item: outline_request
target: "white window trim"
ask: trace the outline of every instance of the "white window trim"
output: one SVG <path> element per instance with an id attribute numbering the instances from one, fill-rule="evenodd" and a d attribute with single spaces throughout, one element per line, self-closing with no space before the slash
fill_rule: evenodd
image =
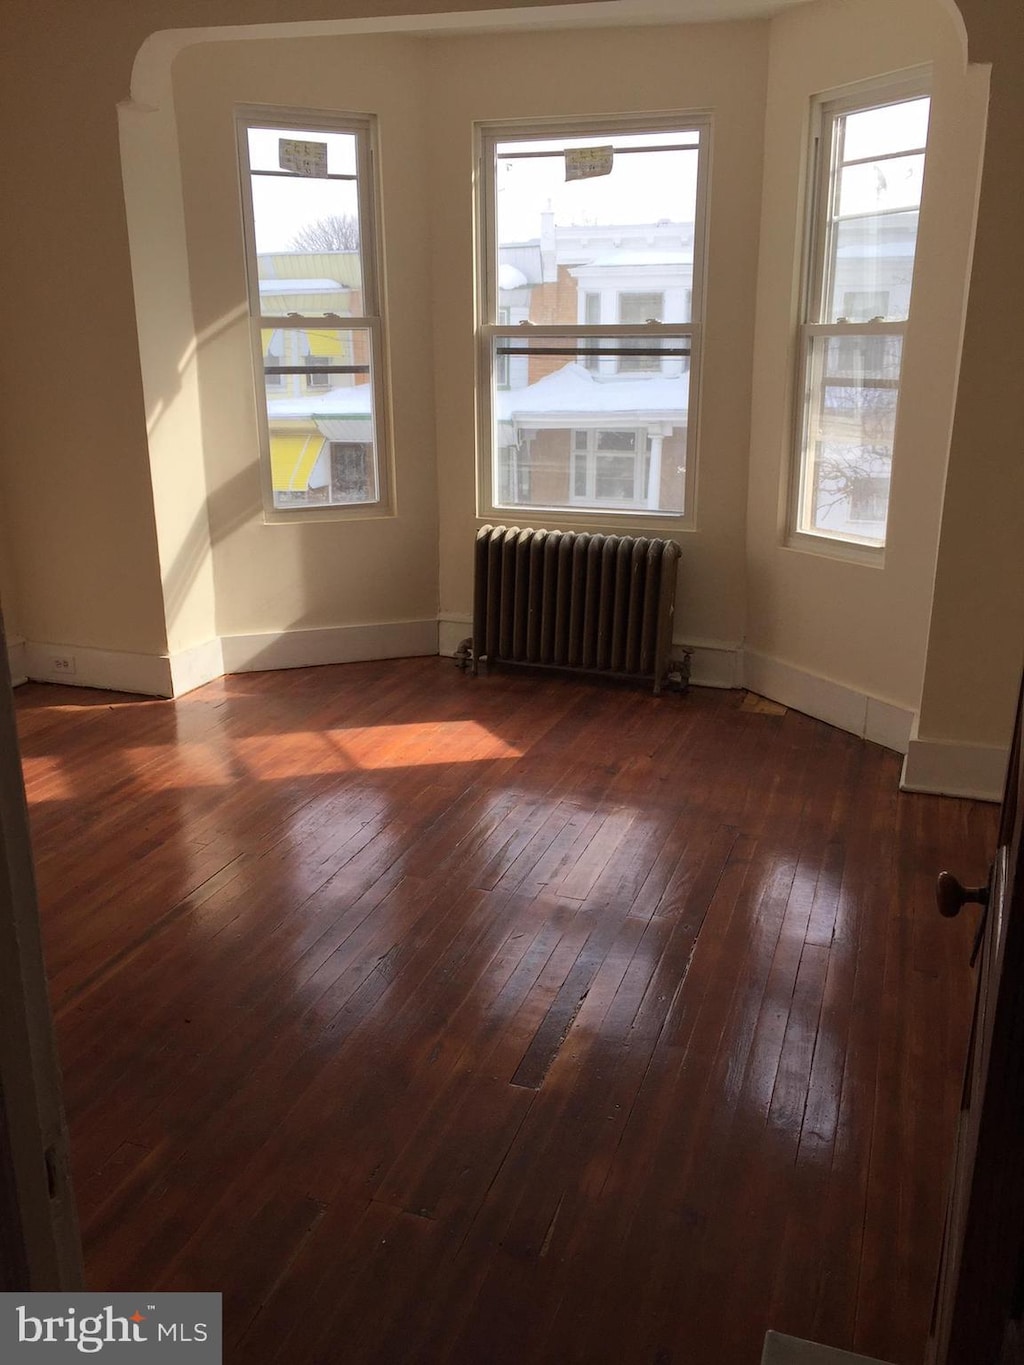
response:
<path id="1" fill-rule="evenodd" d="M 804 490 L 803 465 L 807 442 L 806 426 L 810 410 L 808 396 L 810 339 L 817 335 L 906 335 L 907 321 L 855 323 L 819 323 L 826 280 L 830 221 L 828 211 L 832 156 L 827 134 L 837 118 L 853 112 L 931 95 L 931 67 L 921 67 L 899 79 L 872 79 L 818 96 L 812 101 L 808 150 L 801 308 L 796 351 L 796 382 L 794 386 L 791 448 L 784 474 L 786 516 L 782 541 L 785 547 L 880 568 L 884 567 L 886 544 L 851 534 L 800 529 Z M 893 446 L 895 455 L 899 425 L 898 402 Z"/>
<path id="2" fill-rule="evenodd" d="M 373 115 L 262 105 L 239 105 L 235 110 L 240 202 L 247 281 L 254 393 L 259 447 L 259 474 L 265 524 L 293 524 L 306 521 L 370 519 L 395 516 L 393 448 L 391 438 L 389 367 L 387 361 L 382 241 L 377 208 L 380 201 L 376 154 L 377 122 Z M 323 314 L 262 317 L 261 313 L 247 131 L 253 127 L 356 134 L 357 175 L 363 315 L 337 318 Z M 378 498 L 365 503 L 277 508 L 274 499 L 263 369 L 262 331 L 267 328 L 366 331 L 369 340 Z"/>
<path id="3" fill-rule="evenodd" d="M 626 523 L 677 532 L 697 529 L 697 455 L 700 431 L 703 317 L 707 270 L 708 182 L 712 150 L 712 117 L 709 111 L 689 111 L 655 115 L 482 122 L 473 125 L 477 174 L 476 308 L 477 314 L 477 516 L 501 520 L 524 515 L 553 517 L 568 528 L 622 530 Z M 531 324 L 503 327 L 496 323 L 498 300 L 496 257 L 489 245 L 496 240 L 493 158 L 497 141 L 600 135 L 604 133 L 659 132 L 700 130 L 701 144 L 696 187 L 691 319 L 688 323 L 632 325 Z M 495 498 L 491 393 L 492 348 L 496 338 L 593 337 L 635 336 L 637 332 L 689 342 L 689 401 L 683 514 L 641 507 L 612 508 L 502 504 Z"/>

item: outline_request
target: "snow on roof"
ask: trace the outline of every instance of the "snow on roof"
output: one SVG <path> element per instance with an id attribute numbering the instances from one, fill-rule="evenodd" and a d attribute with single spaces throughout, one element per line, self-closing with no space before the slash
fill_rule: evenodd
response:
<path id="1" fill-rule="evenodd" d="M 515 266 L 508 263 L 501 263 L 498 267 L 498 284 L 500 289 L 509 290 L 520 288 L 525 286 L 529 283 L 526 274 Z"/>
<path id="2" fill-rule="evenodd" d="M 318 278 L 297 277 L 289 279 L 278 278 L 270 279 L 263 278 L 259 280 L 259 290 L 261 294 L 287 294 L 329 292 L 341 290 L 348 287 L 335 280 L 322 277 Z"/>
<path id="3" fill-rule="evenodd" d="M 539 241 L 530 243 L 520 244 L 502 244 L 499 248 L 499 271 L 502 266 L 508 265 L 522 274 L 527 285 L 541 283 L 544 278 Z"/>
<path id="4" fill-rule="evenodd" d="M 524 388 L 499 391 L 496 404 L 498 420 L 520 422 L 525 418 L 593 415 L 604 417 L 614 414 L 660 420 L 675 418 L 686 412 L 688 405 L 688 386 L 684 377 L 657 374 L 599 377 L 577 362 L 571 362 L 559 370 Z"/>
<path id="5" fill-rule="evenodd" d="M 649 249 L 629 249 L 606 252 L 585 261 L 587 267 L 654 266 L 680 266 L 692 264 L 693 256 L 692 251 L 653 247 Z"/>
<path id="6" fill-rule="evenodd" d="M 267 405 L 269 421 L 325 418 L 340 418 L 369 415 L 372 410 L 372 391 L 369 383 L 335 388 L 299 398 L 285 398 L 269 399 Z"/>

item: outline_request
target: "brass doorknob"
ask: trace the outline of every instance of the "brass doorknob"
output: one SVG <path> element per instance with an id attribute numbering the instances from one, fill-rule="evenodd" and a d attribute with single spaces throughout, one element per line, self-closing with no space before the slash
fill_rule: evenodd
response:
<path id="1" fill-rule="evenodd" d="M 951 918 L 956 916 L 965 904 L 974 903 L 987 907 L 989 899 L 989 886 L 975 887 L 964 887 L 952 873 L 943 870 L 938 876 L 936 884 L 936 899 L 940 915 Z"/>

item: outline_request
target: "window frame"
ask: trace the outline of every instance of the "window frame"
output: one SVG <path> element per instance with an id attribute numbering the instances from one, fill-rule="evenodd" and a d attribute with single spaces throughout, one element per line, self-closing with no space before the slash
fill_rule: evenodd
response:
<path id="1" fill-rule="evenodd" d="M 834 220 L 831 211 L 833 177 L 836 173 L 835 146 L 837 121 L 845 116 L 923 98 L 932 99 L 931 67 L 920 67 L 899 77 L 867 81 L 816 96 L 811 103 L 809 137 L 806 159 L 806 186 L 803 261 L 789 458 L 785 466 L 785 516 L 782 541 L 788 547 L 883 568 L 892 503 L 891 486 L 886 519 L 886 537 L 880 544 L 875 538 L 802 526 L 808 499 L 814 496 L 813 483 L 804 476 L 808 457 L 808 432 L 815 386 L 812 347 L 816 338 L 899 336 L 901 342 L 900 373 L 897 381 L 879 380 L 875 387 L 895 387 L 897 392 L 892 445 L 892 461 L 895 465 L 899 431 L 899 397 L 902 384 L 903 356 L 916 279 L 918 239 L 915 235 L 914 266 L 906 318 L 896 321 L 822 322 L 830 285 L 831 245 Z M 928 149 L 926 140 L 924 174 L 927 179 Z M 918 218 L 924 203 L 924 180 Z"/>
<path id="2" fill-rule="evenodd" d="M 654 114 L 489 121 L 474 123 L 474 159 L 476 167 L 476 304 L 477 516 L 491 520 L 547 515 L 570 527 L 607 526 L 618 530 L 629 524 L 675 532 L 696 529 L 697 473 L 700 428 L 702 360 L 707 269 L 710 164 L 712 155 L 713 117 L 709 110 L 688 110 Z M 497 321 L 499 302 L 494 160 L 498 142 L 676 131 L 699 133 L 694 220 L 693 269 L 689 292 L 689 321 L 678 323 L 648 323 L 640 325 L 568 323 L 501 326 Z M 499 501 L 495 484 L 492 395 L 493 341 L 505 337 L 542 341 L 546 338 L 605 339 L 614 346 L 617 340 L 640 333 L 655 342 L 687 339 L 691 352 L 682 365 L 689 382 L 685 468 L 682 513 L 637 506 L 626 508 L 573 506 L 571 449 L 567 505 L 549 505 Z M 580 361 L 590 370 L 599 363 L 591 356 Z M 648 425 L 644 413 L 639 413 L 635 430 Z"/>
<path id="3" fill-rule="evenodd" d="M 375 115 L 331 110 L 244 104 L 234 107 L 241 218 L 258 446 L 258 468 L 265 524 L 293 524 L 305 521 L 370 519 L 395 516 L 393 443 L 391 437 L 390 390 L 383 269 L 384 256 L 380 220 L 381 189 L 377 172 L 378 125 Z M 248 139 L 249 128 L 349 134 L 355 137 L 362 315 L 345 316 L 327 313 L 265 316 L 261 309 Z M 376 472 L 376 498 L 360 503 L 276 506 L 274 496 L 262 331 L 268 328 L 301 333 L 309 329 L 367 334 Z M 303 393 L 321 391 L 321 386 L 309 383 L 309 376 L 321 366 L 296 366 Z M 325 437 L 323 449 L 329 462 L 331 441 Z"/>

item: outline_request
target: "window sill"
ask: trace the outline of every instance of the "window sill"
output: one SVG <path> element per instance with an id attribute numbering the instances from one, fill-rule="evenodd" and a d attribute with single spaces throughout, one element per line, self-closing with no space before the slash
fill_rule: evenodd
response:
<path id="1" fill-rule="evenodd" d="M 854 563 L 881 570 L 885 564 L 885 546 L 877 546 L 837 537 L 799 532 L 790 532 L 783 542 L 783 548 L 825 558 Z"/>
<path id="2" fill-rule="evenodd" d="M 635 509 L 619 510 L 521 506 L 500 506 L 478 510 L 477 519 L 482 523 L 525 526 L 530 525 L 538 528 L 561 529 L 617 534 L 644 534 L 662 532 L 669 536 L 697 531 L 693 519 L 684 515 Z"/>
<path id="3" fill-rule="evenodd" d="M 265 525 L 284 525 L 314 522 L 350 522 L 366 520 L 392 519 L 396 514 L 392 507 L 380 503 L 369 504 L 330 506 L 296 507 L 289 509 L 263 507 L 262 520 Z"/>

